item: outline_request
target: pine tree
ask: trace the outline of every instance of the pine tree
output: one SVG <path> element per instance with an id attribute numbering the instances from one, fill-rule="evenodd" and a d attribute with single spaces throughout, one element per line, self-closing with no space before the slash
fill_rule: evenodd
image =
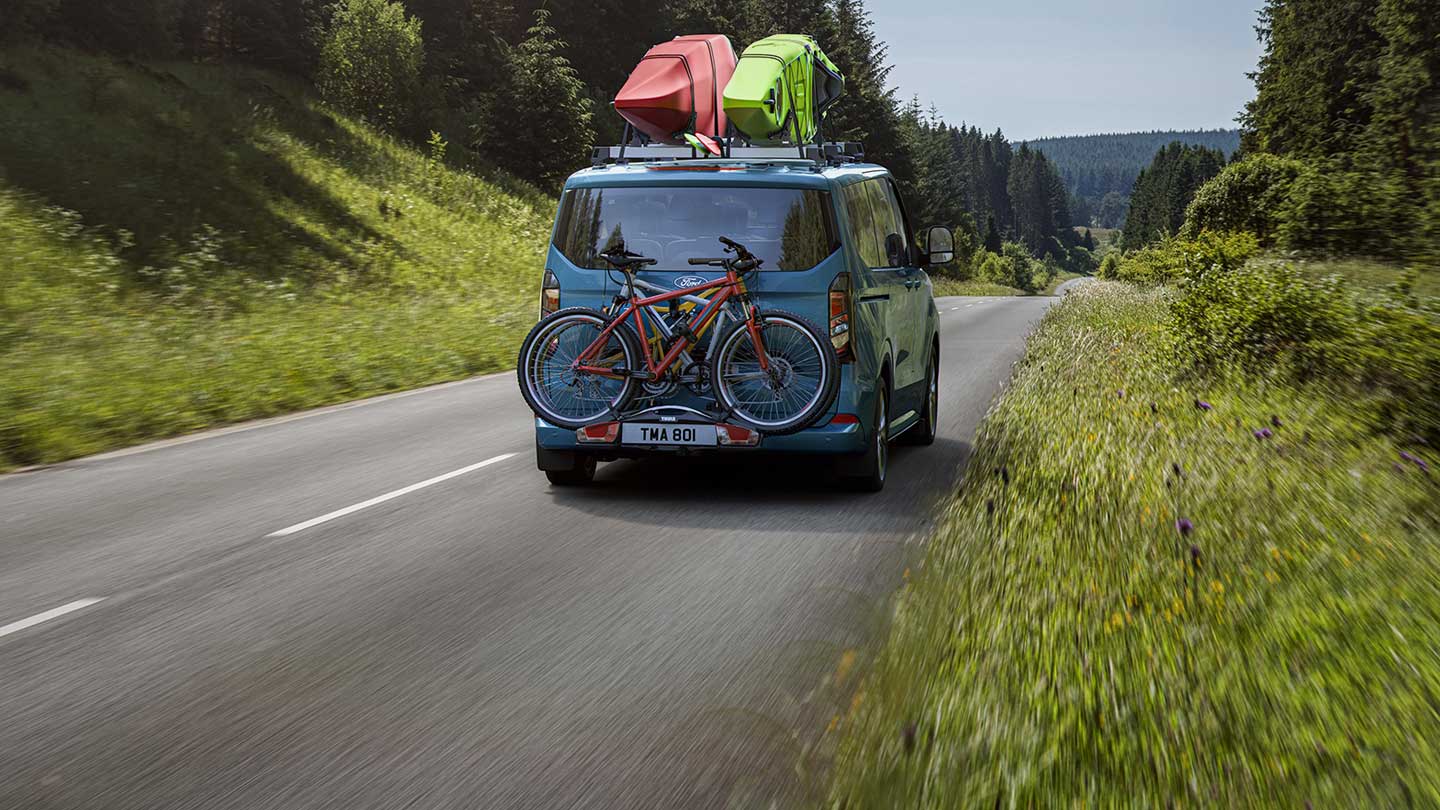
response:
<path id="1" fill-rule="evenodd" d="M 583 165 L 593 140 L 590 109 L 584 84 L 563 54 L 564 46 L 549 23 L 549 11 L 539 8 L 534 14 L 534 21 L 525 38 L 515 49 L 511 63 L 512 73 L 509 90 L 515 102 L 507 114 L 513 125 L 502 149 L 491 150 L 491 154 L 502 157 L 510 170 L 548 190 L 555 190 L 568 175 Z"/>
<path id="2" fill-rule="evenodd" d="M 993 214 L 987 216 L 986 231 L 984 239 L 984 247 L 988 252 L 999 254 L 1003 248 L 1003 239 L 997 227 Z"/>

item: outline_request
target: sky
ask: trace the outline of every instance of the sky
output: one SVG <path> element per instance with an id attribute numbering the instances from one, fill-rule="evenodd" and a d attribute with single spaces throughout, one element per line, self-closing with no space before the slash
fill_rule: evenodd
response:
<path id="1" fill-rule="evenodd" d="M 1012 141 L 1071 134 L 1234 127 L 1237 114 L 1253 95 L 1253 85 L 1245 74 L 1254 69 L 1261 51 L 1253 30 L 1261 0 L 1111 0 L 868 0 L 878 37 L 888 43 L 892 83 L 904 101 L 916 94 L 927 109 L 933 102 L 946 122 L 965 122 L 990 132 L 999 126 Z"/>

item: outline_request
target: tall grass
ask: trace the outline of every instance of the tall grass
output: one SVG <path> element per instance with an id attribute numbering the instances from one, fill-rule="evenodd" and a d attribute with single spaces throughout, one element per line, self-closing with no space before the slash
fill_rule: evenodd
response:
<path id="1" fill-rule="evenodd" d="M 0 467 L 47 462 L 196 428 L 504 368 L 532 318 L 553 202 L 513 180 L 459 168 L 440 142 L 418 151 L 322 107 L 279 78 L 259 71 L 196 65 L 123 63 L 62 50 L 31 50 L 0 53 L 0 68 L 21 79 L 0 87 Z"/>
<path id="2" fill-rule="evenodd" d="M 1239 373 L 1177 378 L 1170 350 L 1168 292 L 1093 282 L 1054 307 L 1031 341 L 1014 385 L 986 418 L 966 479 L 897 606 L 893 632 L 852 712 L 843 717 L 833 799 L 845 807 L 1214 806 L 1362 807 L 1431 806 L 1440 801 L 1440 487 L 1434 451 L 1373 431 L 1369 404 L 1340 390 Z"/>

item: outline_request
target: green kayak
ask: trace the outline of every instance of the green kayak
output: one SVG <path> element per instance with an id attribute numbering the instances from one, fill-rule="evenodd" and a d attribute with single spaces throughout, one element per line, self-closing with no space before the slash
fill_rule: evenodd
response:
<path id="1" fill-rule="evenodd" d="M 753 142 L 771 143 L 785 141 L 797 144 L 809 143 L 817 138 L 824 113 L 843 93 L 844 80 L 838 69 L 809 35 L 779 34 L 759 40 L 745 49 L 723 94 L 724 111 L 735 127 Z"/>

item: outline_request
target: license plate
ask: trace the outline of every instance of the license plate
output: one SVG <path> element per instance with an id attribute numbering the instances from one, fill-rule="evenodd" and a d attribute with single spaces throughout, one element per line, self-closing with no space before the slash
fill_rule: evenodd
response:
<path id="1" fill-rule="evenodd" d="M 706 424 L 664 423 L 623 423 L 621 441 L 628 445 L 666 446 L 717 446 L 717 436 L 715 426 Z"/>

